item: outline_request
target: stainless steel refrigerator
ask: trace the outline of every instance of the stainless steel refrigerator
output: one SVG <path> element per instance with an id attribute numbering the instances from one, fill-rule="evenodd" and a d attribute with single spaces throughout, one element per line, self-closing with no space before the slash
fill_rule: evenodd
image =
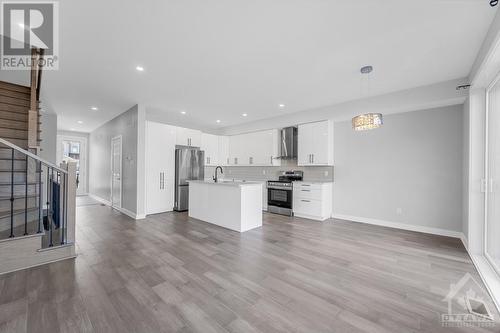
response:
<path id="1" fill-rule="evenodd" d="M 175 151 L 175 181 L 174 185 L 175 189 L 174 206 L 174 211 L 184 211 L 188 210 L 189 192 L 189 187 L 188 180 L 204 180 L 204 151 L 193 148 L 177 148 Z"/>

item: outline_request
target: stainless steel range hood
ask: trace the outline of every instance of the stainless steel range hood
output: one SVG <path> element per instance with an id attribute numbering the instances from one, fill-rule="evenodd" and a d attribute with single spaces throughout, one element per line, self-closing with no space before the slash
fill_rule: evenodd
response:
<path id="1" fill-rule="evenodd" d="M 287 160 L 297 159 L 297 139 L 298 131 L 297 127 L 288 127 L 280 130 L 281 153 L 279 158 Z"/>

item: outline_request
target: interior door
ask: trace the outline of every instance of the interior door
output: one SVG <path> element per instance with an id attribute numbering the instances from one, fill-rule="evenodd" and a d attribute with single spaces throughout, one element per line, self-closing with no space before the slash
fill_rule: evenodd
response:
<path id="1" fill-rule="evenodd" d="M 119 136 L 112 139 L 111 146 L 111 174 L 112 178 L 111 183 L 111 200 L 112 206 L 117 208 L 121 208 L 122 202 L 122 142 L 122 138 L 123 137 Z"/>
<path id="2" fill-rule="evenodd" d="M 495 82 L 488 91 L 487 136 L 487 155 L 485 196 L 486 200 L 486 215 L 485 238 L 485 252 L 486 256 L 499 275 L 500 273 L 500 186 L 499 182 L 500 178 L 500 81 Z"/>

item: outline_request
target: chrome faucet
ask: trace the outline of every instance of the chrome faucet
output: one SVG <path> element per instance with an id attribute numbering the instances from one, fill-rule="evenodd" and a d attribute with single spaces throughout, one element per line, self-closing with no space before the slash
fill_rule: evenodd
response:
<path id="1" fill-rule="evenodd" d="M 217 166 L 215 170 L 215 174 L 213 178 L 214 182 L 217 183 L 218 181 L 218 174 L 217 172 L 219 168 L 222 175 L 223 174 L 223 170 L 221 166 Z"/>

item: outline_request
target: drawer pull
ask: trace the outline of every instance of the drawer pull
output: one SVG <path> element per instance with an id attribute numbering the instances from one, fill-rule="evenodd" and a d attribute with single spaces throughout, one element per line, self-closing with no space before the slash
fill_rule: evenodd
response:
<path id="1" fill-rule="evenodd" d="M 311 202 L 308 200 L 300 200 L 303 202 Z"/>
<path id="2" fill-rule="evenodd" d="M 306 192 L 312 192 L 309 190 L 303 190 L 305 189 L 301 190 L 301 191 Z"/>
<path id="3" fill-rule="evenodd" d="M 312 185 L 308 184 L 303 184 L 300 186 L 304 187 L 308 187 Z"/>

